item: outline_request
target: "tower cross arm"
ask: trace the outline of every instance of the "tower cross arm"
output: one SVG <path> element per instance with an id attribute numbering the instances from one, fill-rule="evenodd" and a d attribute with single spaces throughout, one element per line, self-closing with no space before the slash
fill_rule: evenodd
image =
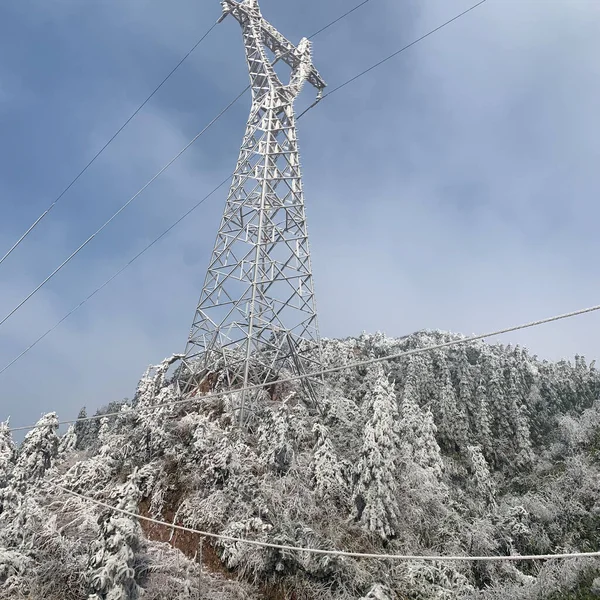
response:
<path id="1" fill-rule="evenodd" d="M 286 38 L 270 23 L 260 15 L 260 28 L 262 41 L 269 50 L 274 53 L 277 59 L 284 62 L 293 69 L 297 69 L 303 61 L 304 57 L 304 53 Z M 246 7 L 258 9 L 258 4 L 256 0 L 245 0 L 241 3 L 234 0 L 222 0 L 224 13 L 222 19 L 231 13 L 241 23 L 241 16 L 239 11 L 243 11 L 247 15 Z M 312 85 L 321 93 L 327 85 L 313 64 L 311 63 L 307 77 L 307 81 Z"/>
<path id="2" fill-rule="evenodd" d="M 297 69 L 302 60 L 300 51 L 267 21 L 265 19 L 262 26 L 263 41 L 268 48 L 279 58 L 287 64 L 293 69 Z M 318 90 L 322 91 L 327 85 L 313 64 L 311 65 L 307 80 L 310 83 Z"/>

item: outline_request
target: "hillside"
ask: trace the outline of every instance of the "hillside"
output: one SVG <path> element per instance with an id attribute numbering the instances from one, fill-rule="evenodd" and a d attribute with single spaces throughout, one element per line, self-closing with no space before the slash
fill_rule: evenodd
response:
<path id="1" fill-rule="evenodd" d="M 251 398 L 245 430 L 236 427 L 240 395 L 207 396 L 191 403 L 160 406 L 178 399 L 168 376 L 169 361 L 148 370 L 140 382 L 133 401 L 110 405 L 99 414 L 120 413 L 97 420 L 82 420 L 59 438 L 57 414 L 45 415 L 17 449 L 7 424 L 0 425 L 0 599 L 66 600 L 253 599 L 413 600 L 446 599 L 587 599 L 600 592 L 600 567 L 595 559 L 535 562 L 434 563 L 351 559 L 256 547 L 174 531 L 106 510 L 68 493 L 65 488 L 135 513 L 213 533 L 293 546 L 371 553 L 453 555 L 519 555 L 600 550 L 600 373 L 580 356 L 572 362 L 546 363 L 521 348 L 476 342 L 390 360 L 328 376 L 317 388 L 318 406 L 309 403 L 300 384 L 285 384 Z M 445 332 L 421 332 L 397 341 L 380 334 L 323 342 L 324 367 L 376 358 L 459 339 Z"/>

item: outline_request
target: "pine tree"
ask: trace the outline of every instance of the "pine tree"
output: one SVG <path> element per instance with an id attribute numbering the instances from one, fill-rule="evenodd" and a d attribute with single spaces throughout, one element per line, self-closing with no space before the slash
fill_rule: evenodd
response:
<path id="1" fill-rule="evenodd" d="M 312 469 L 313 473 L 313 481 L 314 487 L 317 497 L 332 500 L 345 497 L 345 492 L 347 488 L 347 483 L 344 473 L 344 467 L 337 454 L 330 438 L 329 432 L 326 427 L 318 423 L 313 426 L 313 432 L 316 437 L 316 442 L 313 457 Z"/>
<path id="2" fill-rule="evenodd" d="M 149 462 L 165 455 L 172 446 L 166 428 L 165 422 L 173 413 L 173 407 L 172 402 L 179 399 L 175 385 L 168 385 L 166 379 L 169 368 L 175 362 L 180 359 L 181 355 L 174 355 L 158 365 L 149 367 L 138 384 L 133 404 L 135 409 L 130 416 L 135 424 L 135 442 L 146 451 L 145 461 Z M 122 409 L 123 417 L 127 416 Z"/>
<path id="3" fill-rule="evenodd" d="M 59 425 L 56 413 L 50 413 L 43 416 L 33 429 L 26 436 L 17 454 L 16 464 L 14 470 L 14 475 L 16 486 L 21 493 L 25 491 L 29 485 L 42 478 L 47 470 L 52 466 L 52 462 L 56 457 L 58 453 L 59 439 L 56 433 Z"/>
<path id="4" fill-rule="evenodd" d="M 510 424 L 510 431 L 516 456 L 516 466 L 523 467 L 530 465 L 533 459 L 533 454 L 528 419 L 526 409 L 523 400 L 525 396 L 525 391 L 516 366 L 514 363 L 510 376 L 510 382 L 507 403 L 508 420 Z"/>
<path id="5" fill-rule="evenodd" d="M 166 384 L 166 378 L 168 370 L 174 363 L 182 358 L 182 355 L 174 355 L 164 360 L 158 365 L 148 367 L 148 368 L 139 382 L 137 388 L 134 398 L 133 405 L 150 406 L 154 404 L 159 393 Z"/>
<path id="6" fill-rule="evenodd" d="M 515 407 L 515 440 L 517 452 L 517 465 L 521 467 L 530 467 L 535 457 L 532 446 L 527 410 L 525 405 Z"/>
<path id="7" fill-rule="evenodd" d="M 458 387 L 458 400 L 459 410 L 462 415 L 466 416 L 466 427 L 467 433 L 466 438 L 468 442 L 474 424 L 476 420 L 479 407 L 476 401 L 476 393 L 477 384 L 474 374 L 475 370 L 468 360 L 467 350 L 464 346 L 457 349 L 458 357 L 456 367 L 456 375 Z"/>
<path id="8" fill-rule="evenodd" d="M 421 408 L 418 403 L 415 382 L 419 371 L 409 363 L 407 376 L 402 395 L 399 428 L 398 426 L 400 440 L 398 454 L 398 493 L 404 500 L 403 521 L 406 533 L 421 539 L 431 539 L 447 512 L 448 489 L 443 480 L 444 465 L 440 448 L 436 439 L 436 427 L 430 410 Z"/>
<path id="9" fill-rule="evenodd" d="M 512 426 L 510 420 L 510 412 L 508 409 L 508 399 L 510 396 L 507 387 L 504 375 L 505 367 L 501 362 L 494 357 L 490 362 L 487 368 L 489 374 L 489 378 L 486 385 L 487 393 L 487 403 L 493 412 L 493 431 L 495 432 L 496 446 L 498 450 L 497 455 L 507 462 L 510 460 L 511 453 L 509 451 L 512 439 Z"/>
<path id="10" fill-rule="evenodd" d="M 293 463 L 297 447 L 302 439 L 310 439 L 310 430 L 306 429 L 306 424 L 304 420 L 306 410 L 302 405 L 290 406 L 285 399 L 279 408 L 269 413 L 267 418 L 262 420 L 258 428 L 258 444 L 261 461 L 270 468 L 281 474 L 287 472 Z"/>
<path id="11" fill-rule="evenodd" d="M 58 451 L 61 455 L 67 454 L 75 450 L 77 446 L 77 436 L 75 432 L 75 426 L 71 425 L 65 435 L 60 438 L 59 446 Z"/>
<path id="12" fill-rule="evenodd" d="M 14 462 L 15 454 L 15 445 L 12 438 L 12 434 L 10 428 L 9 419 L 5 422 L 0 423 L 0 477 L 2 477 L 11 463 Z"/>
<path id="13" fill-rule="evenodd" d="M 56 434 L 58 419 L 54 412 L 44 416 L 27 435 L 19 450 L 15 453 L 7 424 L 3 424 L 2 440 L 0 443 L 5 464 L 4 474 L 6 478 L 4 487 L 0 489 L 2 509 L 0 516 L 0 529 L 3 545 L 9 549 L 17 549 L 25 554 L 32 550 L 33 541 L 39 533 L 39 525 L 47 521 L 47 516 L 36 499 L 36 486 L 50 467 L 58 452 L 58 438 Z M 11 472 L 11 464 L 14 459 L 14 465 Z"/>
<path id="14" fill-rule="evenodd" d="M 398 501 L 397 468 L 396 461 L 399 447 L 398 426 L 398 407 L 395 393 L 380 364 L 376 364 L 367 372 L 367 393 L 364 400 L 364 407 L 369 418 L 364 429 L 362 451 L 355 473 L 355 482 L 353 492 L 353 517 L 385 540 L 393 537 L 396 533 L 400 514 Z"/>
<path id="15" fill-rule="evenodd" d="M 476 419 L 476 436 L 484 452 L 488 456 L 493 456 L 494 452 L 494 446 L 492 428 L 492 421 L 488 404 L 487 395 L 487 390 L 484 384 L 481 382 L 476 391 L 476 399 L 479 406 Z"/>
<path id="16" fill-rule="evenodd" d="M 7 423 L 0 426 L 0 598 L 121 600 L 144 597 L 225 600 L 259 596 L 279 583 L 303 597 L 371 600 L 476 598 L 480 600 L 577 596 L 576 583 L 583 582 L 588 593 L 591 575 L 574 561 L 550 561 L 531 577 L 519 572 L 519 562 L 447 563 L 415 562 L 363 563 L 222 541 L 215 544 L 224 565 L 234 571 L 236 578 L 218 579 L 166 545 L 144 540 L 135 519 L 109 511 L 98 520 L 95 507 L 55 488 L 51 482 L 91 498 L 107 498 L 116 489 L 118 503 L 136 516 L 140 495 L 150 503 L 151 515 L 204 531 L 295 547 L 358 550 L 390 554 L 487 556 L 592 550 L 596 543 L 596 507 L 600 489 L 600 400 L 587 410 L 581 410 L 600 390 L 597 373 L 578 356 L 574 365 L 543 363 L 517 349 L 466 343 L 464 352 L 453 350 L 389 360 L 390 366 L 355 369 L 325 379 L 321 418 L 295 402 L 251 405 L 253 425 L 243 432 L 230 419 L 239 404 L 232 390 L 226 398 L 205 397 L 176 410 L 157 405 L 175 398 L 162 365 L 148 372 L 138 389 L 136 409 L 117 403 L 103 412 L 119 412 L 105 419 L 79 423 L 61 438 L 55 460 L 56 429 L 41 422 L 20 450 L 15 449 Z M 364 344 L 374 357 L 457 339 L 446 333 L 426 332 L 398 341 L 365 337 Z M 328 342 L 328 364 L 339 365 L 363 358 L 363 348 L 354 340 Z M 173 545 L 216 558 L 207 544 L 201 549 L 179 535 Z M 78 433 L 88 437 L 86 451 L 66 456 Z M 118 484 L 134 465 L 144 465 L 126 485 Z M 525 464 L 532 469 L 524 477 L 513 476 Z M 349 512 L 358 524 L 348 523 Z"/>
<path id="17" fill-rule="evenodd" d="M 4 510 L 4 505 L 12 502 L 14 498 L 14 493 L 11 487 L 10 480 L 14 466 L 16 451 L 9 425 L 9 420 L 0 424 L 0 515 Z"/>
<path id="18" fill-rule="evenodd" d="M 110 422 L 108 417 L 103 417 L 100 421 L 100 427 L 98 433 L 98 441 L 100 446 L 99 451 L 99 455 L 107 456 L 111 454 L 114 449 L 113 444 L 114 440 L 112 434 Z"/>
<path id="19" fill-rule="evenodd" d="M 446 450 L 456 452 L 465 447 L 467 443 L 468 433 L 468 423 L 466 414 L 460 410 L 457 393 L 452 382 L 450 371 L 446 362 L 444 362 L 442 368 L 441 377 L 441 381 L 439 385 L 439 397 L 435 407 L 438 418 L 438 426 L 440 441 Z"/>
<path id="20" fill-rule="evenodd" d="M 91 442 L 92 428 L 94 427 L 94 423 L 88 420 L 87 410 L 84 406 L 80 411 L 75 425 L 75 433 L 77 437 L 77 449 L 80 450 L 86 448 Z"/>
<path id="21" fill-rule="evenodd" d="M 495 498 L 496 492 L 494 482 L 493 482 L 489 467 L 480 446 L 469 446 L 467 449 L 475 480 L 475 488 L 486 503 L 492 506 L 496 506 Z"/>
<path id="22" fill-rule="evenodd" d="M 93 546 L 89 564 L 89 572 L 90 594 L 87 600 L 138 600 L 143 592 L 136 581 L 135 560 L 136 553 L 140 550 L 143 537 L 140 526 L 135 518 L 118 513 L 107 512 L 99 517 L 100 536 Z M 139 511 L 138 506 L 141 498 L 140 485 L 140 475 L 136 469 L 121 490 L 118 507 L 136 515 Z"/>
<path id="23" fill-rule="evenodd" d="M 443 463 L 440 448 L 436 439 L 436 427 L 430 410 L 422 410 L 414 399 L 412 385 L 408 384 L 405 388 L 402 401 L 400 426 L 401 448 L 401 454 L 405 462 L 412 462 L 421 468 L 430 470 L 434 477 L 441 479 L 443 472 Z"/>

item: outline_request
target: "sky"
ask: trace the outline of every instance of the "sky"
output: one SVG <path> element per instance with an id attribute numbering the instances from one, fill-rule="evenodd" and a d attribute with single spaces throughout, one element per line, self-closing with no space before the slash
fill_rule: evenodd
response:
<path id="1" fill-rule="evenodd" d="M 596 0 L 488 0 L 484 5 L 322 102 L 298 123 L 321 334 L 329 338 L 379 331 L 398 337 L 423 328 L 477 334 L 600 304 L 600 280 L 597 276 L 599 199 L 600 5 Z M 104 0 L 9 0 L 0 6 L 0 241 L 1 256 L 77 174 L 221 14 L 218 0 L 163 2 Z M 111 401 L 131 396 L 146 367 L 184 349 L 226 197 L 224 188 L 4 373 L 0 374 L 0 416 L 15 426 L 30 424 L 52 409 L 63 419 L 74 418 L 83 405 L 91 412 Z M 161 168 L 248 84 L 239 25 L 231 18 L 217 27 L 0 269 L 0 313 L 7 314 Z M 248 115 L 249 97 L 244 97 L 43 289 L 0 327 L 0 369 L 56 323 L 233 171 Z M 471 6 L 463 0 L 373 0 L 314 40 L 314 63 L 332 88 Z M 501 337 L 498 341 L 525 345 L 542 358 L 599 357 L 599 314 L 594 314 Z M 293 42 L 311 34 L 355 4 L 346 0 L 289 0 L 261 0 L 262 13 Z M 309 85 L 299 100 L 299 110 L 313 102 Z"/>

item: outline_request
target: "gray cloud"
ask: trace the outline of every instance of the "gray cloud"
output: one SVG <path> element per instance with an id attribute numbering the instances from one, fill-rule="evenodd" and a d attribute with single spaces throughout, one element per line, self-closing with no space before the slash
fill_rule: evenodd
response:
<path id="1" fill-rule="evenodd" d="M 593 1 L 531 2 L 491 2 L 324 102 L 301 121 L 300 131 L 321 326 L 325 336 L 345 336 L 371 329 L 399 336 L 423 327 L 477 333 L 598 303 L 600 288 L 595 271 L 599 143 L 597 135 L 599 25 L 600 11 Z M 225 198 L 224 190 L 3 376 L 3 407 L 19 424 L 52 407 L 70 418 L 81 405 L 95 406 L 130 394 L 144 366 L 183 348 Z M 0 268 L 1 308 L 6 311 L 166 162 L 246 83 L 241 45 L 235 24 L 224 24 L 122 136 L 15 258 Z M 15 182 L 7 172 L 0 180 L 4 207 L 14 211 L 9 225 L 0 223 L 0 240 L 4 248 L 49 198 L 33 192 L 59 187 L 53 165 L 63 178 L 97 148 L 194 40 L 209 21 L 204 7 L 190 1 L 169 9 L 140 3 L 108 2 L 91 9 L 66 0 L 48 3 L 28 0 L 13 18 L 31 28 L 44 24 L 58 37 L 62 28 L 97 20 L 95 45 L 112 35 L 123 62 L 112 70 L 103 65 L 89 85 L 99 93 L 96 100 L 80 88 L 72 102 L 88 115 L 64 146 L 59 138 L 37 182 Z M 61 275 L 1 329 L 0 357 L 7 362 L 224 178 L 234 165 L 245 123 L 247 100 L 226 117 Z M 315 60 L 332 87 L 460 11 L 439 0 L 426 4 L 377 1 L 315 41 Z M 505 337 L 547 358 L 598 353 L 593 333 L 599 317 L 594 315 Z M 295 3 L 263 0 L 263 12 L 294 39 L 312 31 L 348 6 L 340 1 L 326 5 L 310 0 L 298 18 Z M 74 83 L 67 64 L 55 89 L 69 91 Z M 32 132 L 17 130 L 8 133 L 5 144 Z M 91 41 L 82 51 L 88 61 L 95 47 Z M 32 170 L 22 153 L 21 169 Z M 69 113 L 58 115 L 67 124 Z"/>

